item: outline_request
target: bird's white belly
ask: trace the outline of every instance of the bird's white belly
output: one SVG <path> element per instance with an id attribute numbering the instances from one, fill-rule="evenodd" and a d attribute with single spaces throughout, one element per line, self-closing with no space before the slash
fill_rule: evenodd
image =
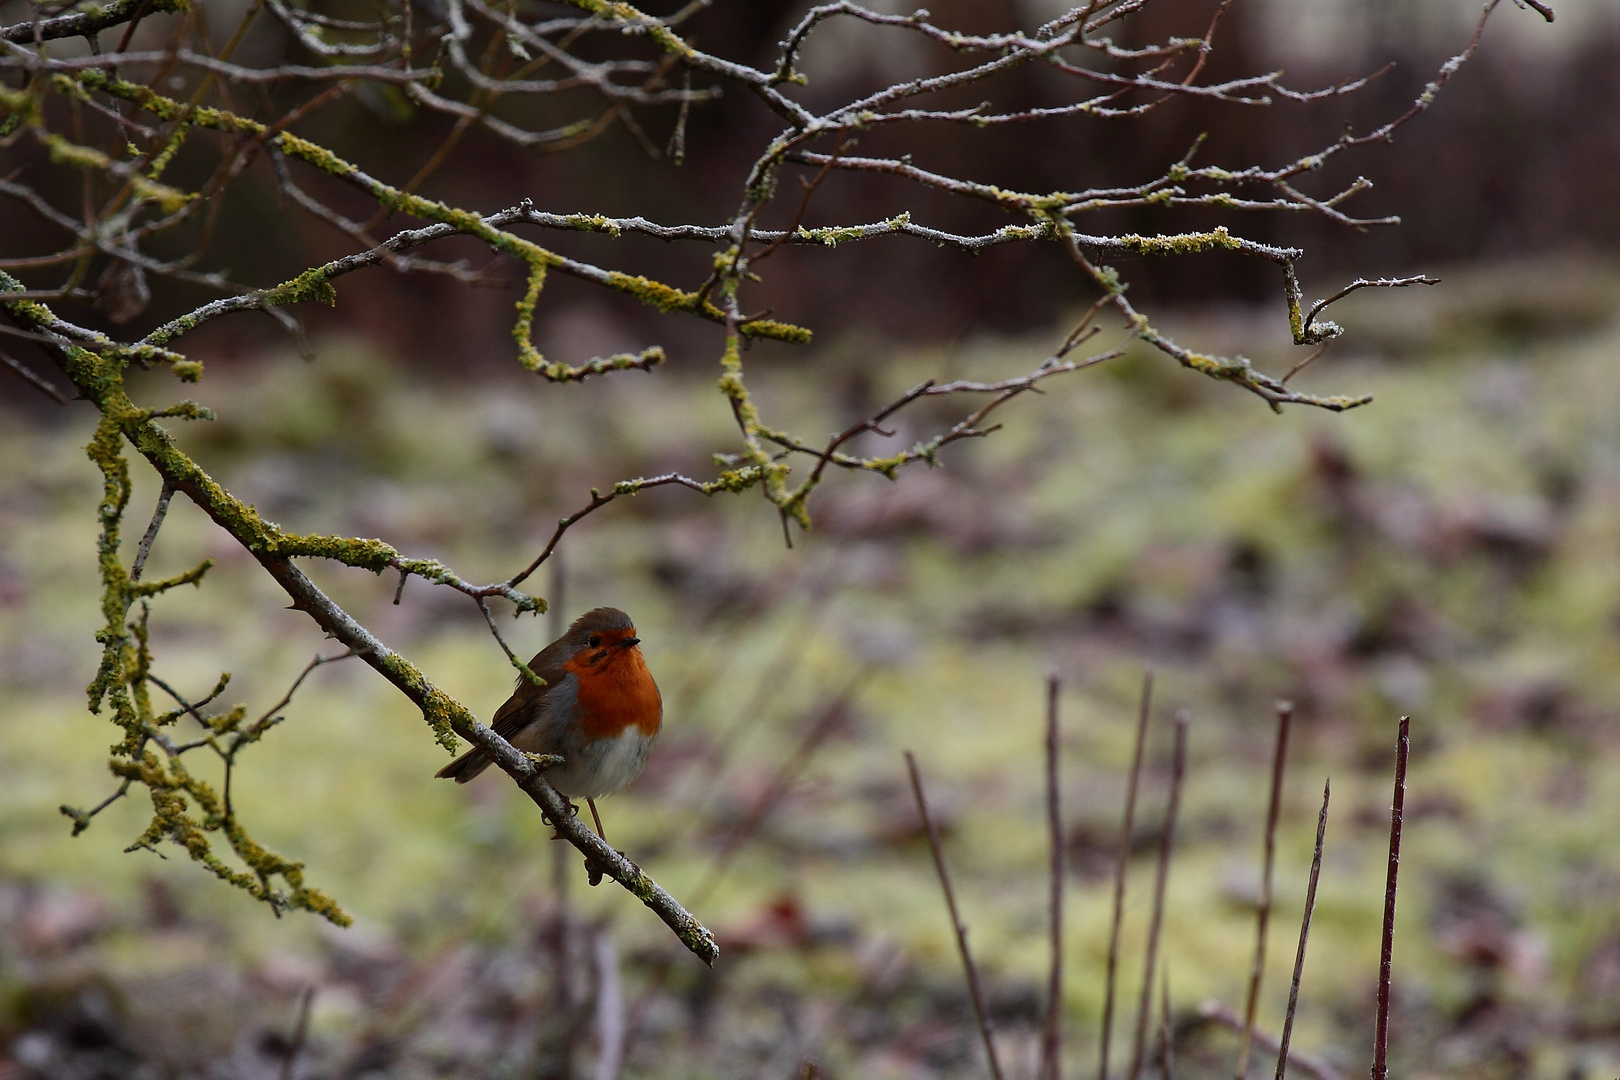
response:
<path id="1" fill-rule="evenodd" d="M 635 779 L 642 769 L 650 752 L 653 740 L 633 727 L 618 736 L 592 742 L 573 760 L 547 772 L 547 778 L 563 795 L 579 798 L 597 798 L 616 793 Z"/>

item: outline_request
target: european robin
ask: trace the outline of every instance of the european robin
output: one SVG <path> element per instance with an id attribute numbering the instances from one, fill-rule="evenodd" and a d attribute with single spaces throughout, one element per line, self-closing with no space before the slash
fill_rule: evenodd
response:
<path id="1" fill-rule="evenodd" d="M 660 692 L 644 661 L 632 621 L 624 612 L 603 606 L 580 616 L 564 635 L 543 649 L 528 664 L 546 683 L 541 687 L 520 674 L 514 694 L 495 712 L 492 728 L 519 750 L 538 755 L 554 755 L 562 760 L 547 767 L 546 778 L 564 797 L 584 798 L 587 802 L 620 791 L 640 774 L 661 728 L 662 710 Z M 465 784 L 486 769 L 491 762 L 479 749 L 470 750 L 435 775 Z"/>

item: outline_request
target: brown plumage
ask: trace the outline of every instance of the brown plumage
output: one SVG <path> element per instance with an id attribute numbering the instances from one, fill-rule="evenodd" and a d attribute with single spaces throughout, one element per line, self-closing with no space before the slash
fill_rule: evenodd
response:
<path id="1" fill-rule="evenodd" d="M 550 767 L 545 776 L 563 795 L 589 799 L 614 793 L 633 780 L 644 764 L 662 724 L 661 697 L 641 654 L 633 623 L 624 612 L 611 608 L 596 608 L 577 619 L 565 634 L 536 655 L 528 666 L 547 683 L 538 687 L 520 674 L 514 694 L 493 715 L 492 728 L 521 751 L 563 757 L 563 764 Z M 464 784 L 482 772 L 491 762 L 475 748 L 435 774 Z"/>

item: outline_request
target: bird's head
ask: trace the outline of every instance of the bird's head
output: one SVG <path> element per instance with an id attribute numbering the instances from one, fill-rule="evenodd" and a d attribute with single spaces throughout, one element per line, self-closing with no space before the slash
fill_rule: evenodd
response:
<path id="1" fill-rule="evenodd" d="M 592 610 L 581 616 L 571 626 L 566 636 L 569 646 L 569 665 L 594 670 L 605 668 L 620 658 L 636 653 L 640 640 L 628 615 L 617 609 L 604 607 Z"/>

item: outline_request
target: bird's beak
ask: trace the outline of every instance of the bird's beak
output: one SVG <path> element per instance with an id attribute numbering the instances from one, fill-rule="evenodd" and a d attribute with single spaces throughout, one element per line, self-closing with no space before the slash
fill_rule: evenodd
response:
<path id="1" fill-rule="evenodd" d="M 639 637 L 631 637 L 620 642 L 619 644 L 621 648 L 628 648 L 633 647 L 639 644 L 641 640 Z"/>

